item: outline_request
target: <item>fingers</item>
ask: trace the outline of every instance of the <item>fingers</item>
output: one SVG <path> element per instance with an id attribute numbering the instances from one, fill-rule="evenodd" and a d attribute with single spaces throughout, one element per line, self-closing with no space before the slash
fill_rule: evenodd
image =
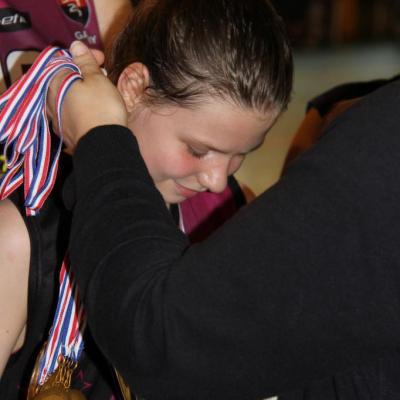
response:
<path id="1" fill-rule="evenodd" d="M 90 49 L 91 52 L 96 60 L 97 64 L 100 66 L 101 66 L 105 63 L 104 62 L 105 57 L 103 52 L 97 49 Z"/>
<path id="2" fill-rule="evenodd" d="M 71 43 L 70 50 L 73 60 L 80 69 L 84 79 L 76 82 L 70 87 L 64 99 L 61 116 L 62 120 L 63 136 L 64 143 L 73 151 L 79 140 L 89 131 L 96 126 L 117 124 L 118 125 L 126 126 L 128 117 L 124 103 L 118 91 L 108 78 L 104 76 L 99 64 L 103 61 L 103 57 L 102 53 L 91 50 L 84 44 L 80 41 Z"/>
<path id="3" fill-rule="evenodd" d="M 71 44 L 70 49 L 71 54 L 75 63 L 80 69 L 82 73 L 83 77 L 93 74 L 102 74 L 101 70 L 99 66 L 104 60 L 104 55 L 99 51 L 92 51 L 83 43 L 79 41 L 76 41 Z"/>

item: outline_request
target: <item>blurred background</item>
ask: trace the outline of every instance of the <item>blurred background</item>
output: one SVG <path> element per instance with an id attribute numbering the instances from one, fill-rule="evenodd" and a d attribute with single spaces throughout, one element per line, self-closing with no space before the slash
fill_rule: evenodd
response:
<path id="1" fill-rule="evenodd" d="M 303 118 L 307 102 L 316 95 L 341 83 L 389 78 L 400 73 L 400 0 L 271 0 L 284 19 L 293 46 L 295 71 L 293 96 L 288 108 L 268 134 L 265 143 L 259 150 L 248 156 L 240 171 L 236 174 L 239 179 L 249 185 L 255 193 L 259 194 L 274 183 L 279 177 L 284 159 L 294 134 Z"/>

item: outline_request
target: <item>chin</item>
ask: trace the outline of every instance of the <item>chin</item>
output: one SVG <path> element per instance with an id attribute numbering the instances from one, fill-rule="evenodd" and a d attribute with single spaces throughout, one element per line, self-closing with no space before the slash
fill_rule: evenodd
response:
<path id="1" fill-rule="evenodd" d="M 157 190 L 158 189 L 162 196 L 164 200 L 167 204 L 177 204 L 182 202 L 186 200 L 188 198 L 183 194 L 185 193 L 180 193 L 177 189 L 176 191 L 175 185 L 162 185 L 158 186 L 156 183 Z"/>
<path id="2" fill-rule="evenodd" d="M 184 197 L 176 195 L 177 194 L 165 194 L 161 192 L 163 199 L 167 205 L 173 204 L 177 204 L 182 202 L 186 199 Z"/>

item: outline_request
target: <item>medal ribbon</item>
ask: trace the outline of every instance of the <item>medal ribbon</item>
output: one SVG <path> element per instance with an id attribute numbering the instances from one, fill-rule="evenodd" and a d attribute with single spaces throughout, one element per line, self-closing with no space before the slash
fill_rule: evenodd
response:
<path id="1" fill-rule="evenodd" d="M 81 77 L 79 68 L 74 64 L 68 51 L 55 47 L 48 47 L 39 56 L 26 74 L 11 86 L 0 98 L 0 143 L 4 145 L 4 158 L 8 169 L 0 179 L 0 199 L 6 198 L 22 184 L 24 184 L 25 210 L 29 217 L 37 214 L 52 190 L 56 179 L 58 163 L 62 147 L 61 109 L 65 95 L 73 83 Z M 43 355 L 39 363 L 38 383 L 43 385 L 47 376 L 56 370 L 61 355 L 74 361 L 78 360 L 83 348 L 82 333 L 85 326 L 85 318 L 82 305 L 78 297 L 78 292 L 72 275 L 69 269 L 69 260 L 66 256 L 60 271 L 59 299 L 49 338 Z M 63 80 L 56 97 L 56 107 L 59 136 L 57 150 L 53 156 L 51 149 L 51 134 L 46 111 L 46 98 L 51 81 L 60 70 L 68 70 L 68 74 Z"/>
<path id="2" fill-rule="evenodd" d="M 56 369 L 60 360 L 60 355 L 77 363 L 83 349 L 83 334 L 86 324 L 86 320 L 84 310 L 78 292 L 73 275 L 69 268 L 69 262 L 68 257 L 65 257 L 60 271 L 59 282 L 60 280 L 59 297 L 58 302 L 49 337 L 43 354 L 39 363 L 38 384 L 41 385 L 45 382 L 47 376 L 52 374 Z"/>
<path id="3" fill-rule="evenodd" d="M 6 198 L 24 182 L 25 207 L 27 215 L 35 215 L 41 207 L 53 188 L 56 176 L 59 157 L 62 147 L 62 137 L 60 137 L 57 150 L 51 163 L 51 138 L 50 129 L 46 113 L 46 98 L 50 82 L 60 70 L 65 69 L 72 71 L 64 79 L 59 90 L 56 101 L 57 114 L 60 115 L 63 100 L 66 92 L 74 81 L 81 78 L 79 69 L 66 51 L 58 48 L 48 47 L 41 53 L 27 73 L 5 92 L 0 99 L 0 143 L 4 144 L 4 156 L 7 167 L 7 171 L 0 181 L 0 199 Z M 61 136 L 61 119 L 58 117 L 59 131 Z"/>

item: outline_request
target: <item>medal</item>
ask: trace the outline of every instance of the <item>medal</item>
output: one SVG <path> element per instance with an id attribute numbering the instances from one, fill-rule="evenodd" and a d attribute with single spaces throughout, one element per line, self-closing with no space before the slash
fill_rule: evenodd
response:
<path id="1" fill-rule="evenodd" d="M 31 378 L 29 386 L 27 400 L 48 399 L 85 399 L 85 397 L 79 392 L 70 388 L 72 375 L 77 366 L 78 362 L 83 346 L 81 329 L 82 331 L 85 325 L 83 315 L 83 310 L 82 305 L 78 299 L 74 284 L 72 287 L 68 273 L 68 263 L 66 258 L 63 263 L 60 273 L 60 290 L 59 299 L 48 341 L 43 346 L 37 358 Z"/>
<path id="2" fill-rule="evenodd" d="M 86 400 L 85 396 L 80 391 L 70 388 L 72 375 L 78 363 L 64 357 L 60 357 L 60 359 L 57 368 L 46 380 L 43 385 L 38 385 L 37 380 L 39 372 L 39 362 L 44 350 L 43 348 L 37 359 L 30 383 L 27 400 Z"/>
<path id="3" fill-rule="evenodd" d="M 79 391 L 73 390 L 63 391 L 59 391 L 56 389 L 50 389 L 50 390 L 43 393 L 39 393 L 39 394 L 36 398 L 35 396 L 35 400 L 68 400 L 84 400 L 85 398 Z"/>
<path id="4" fill-rule="evenodd" d="M 27 400 L 32 400 L 37 393 L 39 388 L 38 385 L 39 367 L 39 363 L 44 351 L 44 347 L 46 346 L 46 342 L 40 351 L 36 359 L 33 371 L 30 379 L 29 388 L 28 386 Z"/>

